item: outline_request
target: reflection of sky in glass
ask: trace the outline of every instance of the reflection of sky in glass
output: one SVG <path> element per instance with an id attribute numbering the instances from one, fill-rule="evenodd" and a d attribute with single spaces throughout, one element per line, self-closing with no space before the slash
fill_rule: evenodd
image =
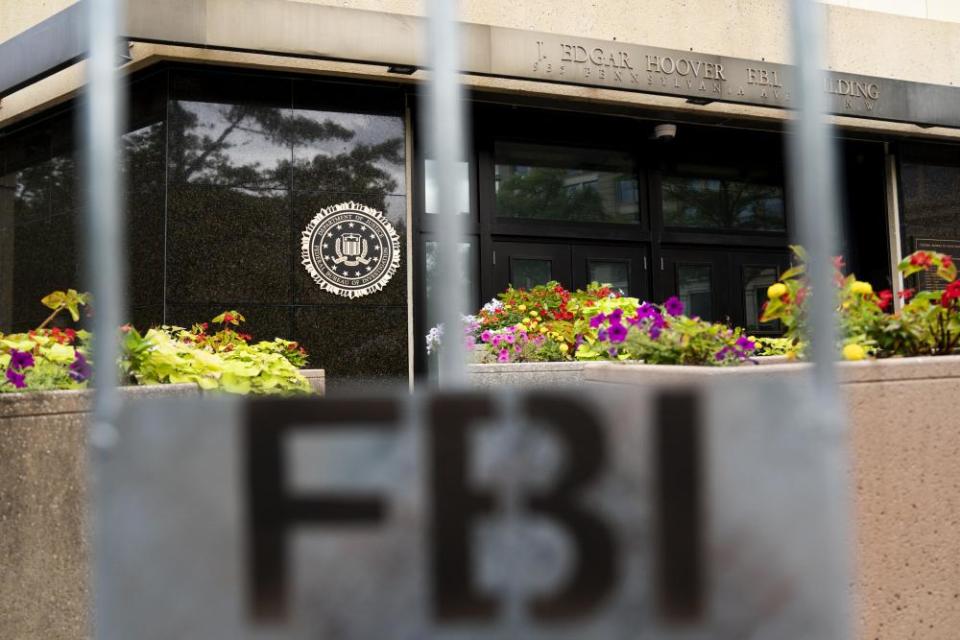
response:
<path id="1" fill-rule="evenodd" d="M 469 163 L 459 161 L 456 165 L 456 201 L 458 205 L 457 213 L 469 213 L 470 208 L 469 195 Z M 439 207 L 437 199 L 438 197 L 436 177 L 436 164 L 434 160 L 425 159 L 425 213 L 434 214 L 438 212 Z"/>
<path id="2" fill-rule="evenodd" d="M 353 132 L 355 136 L 350 140 L 329 139 L 314 142 L 294 148 L 294 158 L 311 160 L 315 155 L 336 156 L 342 154 L 349 154 L 356 144 L 374 145 L 383 143 L 395 138 L 404 138 L 403 123 L 402 118 L 393 116 L 315 111 L 298 109 L 289 111 L 297 116 L 308 118 L 319 123 L 329 121 Z M 405 182 L 405 166 L 404 162 L 394 163 L 381 158 L 372 164 L 389 175 L 398 186 L 394 193 L 406 193 Z M 401 160 L 404 150 L 401 145 Z"/>
<path id="3" fill-rule="evenodd" d="M 276 170 L 279 163 L 293 159 L 310 162 L 317 155 L 331 157 L 350 153 L 357 144 L 376 145 L 395 138 L 404 139 L 403 121 L 401 117 L 292 109 L 272 109 L 282 116 L 307 118 L 317 123 L 331 122 L 354 133 L 350 141 L 332 138 L 295 144 L 292 149 L 286 144 L 273 140 L 257 130 L 252 118 L 244 118 L 223 140 L 229 146 L 220 151 L 233 167 L 255 165 L 260 171 L 271 172 Z M 194 134 L 216 141 L 230 128 L 229 112 L 233 105 L 181 100 L 180 107 L 198 118 Z M 397 184 L 396 193 L 405 193 L 405 166 L 403 162 L 395 163 L 382 158 L 371 163 L 389 175 Z M 256 109 L 269 109 L 263 106 Z"/>

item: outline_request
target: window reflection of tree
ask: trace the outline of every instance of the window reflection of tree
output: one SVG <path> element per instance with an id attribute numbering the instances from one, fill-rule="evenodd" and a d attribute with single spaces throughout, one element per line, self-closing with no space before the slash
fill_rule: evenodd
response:
<path id="1" fill-rule="evenodd" d="M 783 193 L 781 187 L 744 181 L 711 178 L 665 177 L 663 183 L 663 193 L 665 224 L 670 225 L 715 228 L 771 230 L 784 230 Z"/>
<path id="2" fill-rule="evenodd" d="M 248 186 L 271 186 L 306 185 L 306 189 L 362 193 L 377 208 L 386 209 L 386 195 L 397 192 L 397 180 L 379 164 L 403 165 L 403 138 L 394 137 L 372 145 L 353 141 L 348 150 L 330 155 L 318 153 L 312 159 L 295 157 L 293 148 L 328 141 L 352 142 L 358 133 L 330 119 L 319 120 L 290 110 L 250 105 L 217 106 L 218 121 L 215 125 L 201 120 L 199 115 L 180 102 L 171 102 L 170 163 L 175 181 L 190 182 L 200 180 L 216 184 Z M 242 162 L 242 154 L 229 152 L 241 145 L 241 137 L 244 133 L 290 149 L 290 157 L 278 161 L 274 167 L 266 167 L 255 161 Z M 202 130 L 214 126 L 221 130 L 214 136 Z"/>
<path id="3" fill-rule="evenodd" d="M 526 172 L 513 172 L 500 179 L 497 194 L 497 215 L 511 217 L 585 221 L 604 221 L 607 217 L 602 197 L 596 187 L 597 182 L 568 184 L 568 179 L 570 172 L 566 169 L 544 168 L 533 168 Z M 501 164 L 500 169 L 508 168 Z"/>

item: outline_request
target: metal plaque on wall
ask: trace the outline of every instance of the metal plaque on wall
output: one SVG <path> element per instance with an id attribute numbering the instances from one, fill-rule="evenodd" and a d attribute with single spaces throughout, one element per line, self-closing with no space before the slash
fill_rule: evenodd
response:
<path id="1" fill-rule="evenodd" d="M 797 380 L 718 385 L 709 390 L 631 387 L 628 394 L 597 386 L 590 394 L 549 391 L 407 395 L 337 399 L 142 402 L 125 410 L 118 444 L 96 461 L 102 501 L 97 510 L 97 638 L 114 640 L 337 638 L 341 640 L 645 639 L 835 638 L 848 584 L 835 573 L 845 545 L 830 536 L 831 523 L 844 515 L 825 507 L 826 497 L 844 490 L 823 469 L 824 461 L 841 449 L 836 439 L 810 426 L 807 413 L 783 408 L 809 406 L 809 390 Z"/>
<path id="2" fill-rule="evenodd" d="M 950 256 L 956 263 L 960 264 L 960 240 L 948 239 L 914 238 L 914 251 L 926 251 L 942 253 Z M 941 290 L 945 288 L 947 283 L 938 276 L 935 270 L 926 270 L 917 275 L 917 284 L 920 289 L 931 291 Z"/>
<path id="3" fill-rule="evenodd" d="M 380 211 L 354 202 L 343 202 L 323 209 L 310 221 L 301 236 L 301 262 L 316 283 L 325 291 L 348 298 L 357 298 L 382 290 L 394 275 L 400 264 L 400 243 L 399 236 L 390 222 Z"/>

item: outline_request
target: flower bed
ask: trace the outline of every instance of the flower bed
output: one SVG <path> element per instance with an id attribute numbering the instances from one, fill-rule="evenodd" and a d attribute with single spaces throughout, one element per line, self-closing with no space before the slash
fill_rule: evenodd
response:
<path id="1" fill-rule="evenodd" d="M 124 382 L 141 385 L 191 383 L 205 390 L 241 394 L 284 394 L 309 393 L 314 385 L 298 371 L 307 365 L 307 354 L 297 343 L 278 338 L 254 343 L 251 336 L 238 330 L 244 318 L 238 311 L 226 311 L 212 320 L 219 328 L 208 334 L 209 323 L 196 324 L 191 329 L 169 326 L 151 328 L 142 334 L 129 325 L 123 327 L 123 357 L 120 364 Z M 41 301 L 54 311 L 36 330 L 20 334 L 0 335 L 0 369 L 5 373 L 0 382 L 0 394 L 28 391 L 77 390 L 86 388 L 93 374 L 89 347 L 91 336 L 87 331 L 48 326 L 61 312 L 68 311 L 75 323 L 80 317 L 80 308 L 89 303 L 89 295 L 70 290 L 54 292 Z"/>
<path id="2" fill-rule="evenodd" d="M 464 318 L 463 338 L 477 363 L 500 364 L 550 362 L 582 362 L 608 360 L 640 360 L 650 363 L 721 365 L 737 364 L 752 357 L 758 344 L 742 330 L 684 315 L 683 303 L 676 296 L 659 305 L 620 295 L 605 285 L 593 283 L 584 290 L 568 291 L 558 283 L 553 282 L 527 290 L 511 288 L 483 307 L 477 315 Z M 428 353 L 440 347 L 444 327 L 434 327 L 427 336 Z"/>

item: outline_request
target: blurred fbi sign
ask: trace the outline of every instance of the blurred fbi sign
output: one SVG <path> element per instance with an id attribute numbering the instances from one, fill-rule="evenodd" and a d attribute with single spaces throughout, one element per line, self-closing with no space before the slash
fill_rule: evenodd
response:
<path id="1" fill-rule="evenodd" d="M 533 597 L 521 601 L 532 621 L 555 623 L 590 617 L 602 612 L 622 582 L 624 543 L 615 514 L 608 514 L 591 490 L 599 489 L 614 469 L 605 417 L 588 404 L 553 394 L 532 394 L 518 398 L 512 428 L 490 395 L 439 395 L 425 399 L 425 428 L 422 445 L 424 530 L 427 613 L 436 622 L 496 623 L 506 606 L 507 585 L 486 589 L 481 584 L 484 560 L 476 542 L 486 519 L 521 519 L 520 514 L 547 527 L 547 541 L 562 539 L 560 552 L 551 554 L 564 569 Z M 298 562 L 289 545 L 290 533 L 305 527 L 317 532 L 349 526 L 388 531 L 392 506 L 388 495 L 358 495 L 345 490 L 300 492 L 286 485 L 289 472 L 283 446 L 299 434 L 334 432 L 344 435 L 369 431 L 400 439 L 405 417 L 399 400 L 346 402 L 266 401 L 250 404 L 247 431 L 246 464 L 249 493 L 249 605 L 254 620 L 283 620 L 291 606 L 290 565 Z M 690 397 L 663 396 L 661 414 L 673 417 L 660 423 L 673 427 L 661 443 L 660 472 L 664 477 L 663 512 L 663 614 L 697 616 L 701 605 L 700 561 L 697 540 L 699 506 L 695 403 Z M 478 463 L 500 468 L 487 478 L 470 478 Z M 539 479 L 522 471 L 539 460 L 543 466 Z M 545 543 L 532 531 L 526 553 Z M 486 553 L 504 550 L 492 536 Z M 491 556 L 486 562 L 499 565 L 505 559 Z M 519 568 L 511 557 L 502 569 Z M 526 433 L 525 425 L 532 426 L 538 433 Z"/>
<path id="2" fill-rule="evenodd" d="M 602 385 L 578 394 L 553 392 L 439 393 L 353 399 L 293 399 L 134 405 L 124 416 L 119 444 L 97 464 L 101 488 L 97 566 L 99 638 L 196 638 L 335 638 L 345 640 L 663 638 L 704 639 L 752 637 L 792 638 L 790 627 L 820 633 L 815 597 L 821 580 L 813 556 L 824 556 L 824 540 L 811 534 L 818 514 L 811 452 L 819 445 L 808 433 L 796 438 L 788 417 L 775 430 L 750 426 L 750 414 L 776 394 L 762 386 L 739 393 L 637 388 L 615 394 Z M 805 535 L 795 537 L 797 507 L 805 514 Z"/>

